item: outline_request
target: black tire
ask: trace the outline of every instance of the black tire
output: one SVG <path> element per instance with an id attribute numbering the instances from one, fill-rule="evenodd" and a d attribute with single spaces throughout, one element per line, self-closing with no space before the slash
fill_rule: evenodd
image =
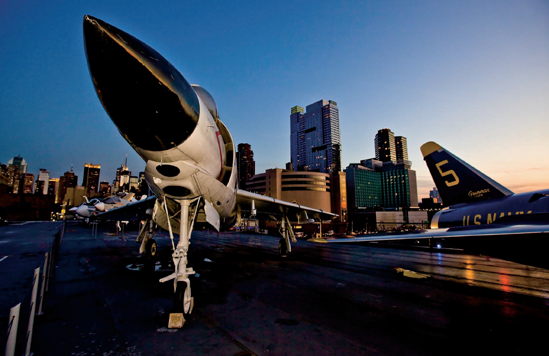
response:
<path id="1" fill-rule="evenodd" d="M 145 248 L 145 252 L 147 257 L 152 257 L 156 256 L 157 252 L 157 245 L 155 240 L 153 239 L 149 239 L 146 244 Z"/>
<path id="2" fill-rule="evenodd" d="M 187 308 L 184 308 L 183 302 L 184 300 L 184 296 L 187 289 L 187 284 L 184 282 L 177 282 L 176 292 L 175 293 L 174 298 L 173 309 L 173 313 L 183 313 L 185 317 L 186 316 L 190 315 L 192 313 L 193 305 L 192 298 L 190 305 L 187 305 Z"/>
<path id="3" fill-rule="evenodd" d="M 279 247 L 279 253 L 281 257 L 286 257 L 287 253 L 287 249 L 286 240 L 283 238 L 279 240 L 279 244 L 278 249 Z"/>

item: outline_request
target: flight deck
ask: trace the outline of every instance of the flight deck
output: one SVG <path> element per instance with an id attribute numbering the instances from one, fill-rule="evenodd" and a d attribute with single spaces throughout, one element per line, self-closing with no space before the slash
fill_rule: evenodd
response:
<path id="1" fill-rule="evenodd" d="M 36 317 L 32 347 L 33 354 L 48 355 L 314 355 L 382 355 L 533 354 L 546 347 L 545 339 L 549 332 L 549 270 L 457 251 L 417 250 L 338 244 L 331 245 L 300 241 L 292 246 L 293 253 L 282 259 L 277 252 L 279 237 L 236 233 L 192 232 L 189 265 L 197 272 L 192 278 L 192 291 L 195 299 L 194 312 L 182 329 L 168 329 L 168 315 L 173 305 L 173 282 L 159 283 L 159 279 L 173 272 L 171 262 L 171 242 L 166 232 L 157 233 L 158 254 L 153 268 L 142 268 L 145 260 L 138 255 L 137 230 L 117 233 L 113 224 L 100 225 L 95 236 L 92 229 L 78 222 L 69 222 L 66 226 L 49 291 L 44 298 L 44 314 Z M 61 222 L 37 222 L 0 227 L 0 277 L 2 281 L 0 320 L 4 336 L 10 307 L 24 296 L 40 257 Z"/>

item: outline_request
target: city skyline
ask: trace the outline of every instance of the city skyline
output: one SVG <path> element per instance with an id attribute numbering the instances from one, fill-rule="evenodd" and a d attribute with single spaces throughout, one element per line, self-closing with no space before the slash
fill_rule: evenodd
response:
<path id="1" fill-rule="evenodd" d="M 434 185 L 418 148 L 426 141 L 435 141 L 459 155 L 486 174 L 516 193 L 547 187 L 548 166 L 544 133 L 549 129 L 549 28 L 549 4 L 542 1 L 509 2 L 503 1 L 441 3 L 433 1 L 392 3 L 368 2 L 352 4 L 319 1 L 314 7 L 299 3 L 282 1 L 275 7 L 245 1 L 239 4 L 203 3 L 176 4 L 159 2 L 152 5 L 131 2 L 77 4 L 62 0 L 54 6 L 32 1 L 24 4 L 5 3 L 0 14 L 0 74 L 3 78 L 0 106 L 3 110 L 0 163 L 20 154 L 29 162 L 29 171 L 36 176 L 40 168 L 50 170 L 50 177 L 59 177 L 71 167 L 83 167 L 86 162 L 99 162 L 109 181 L 127 152 L 131 171 L 142 171 L 145 165 L 120 136 L 96 98 L 86 65 L 82 36 L 82 17 L 87 13 L 103 19 L 142 39 L 165 55 L 190 82 L 202 85 L 216 98 L 221 120 L 227 124 L 235 142 L 247 142 L 253 147 L 258 171 L 284 166 L 290 159 L 290 130 L 287 111 L 298 103 L 312 103 L 323 97 L 335 100 L 339 108 L 343 167 L 376 156 L 369 137 L 386 126 L 406 137 L 409 157 L 417 171 L 419 198 L 427 196 Z M 208 14 L 207 24 L 199 19 Z"/>

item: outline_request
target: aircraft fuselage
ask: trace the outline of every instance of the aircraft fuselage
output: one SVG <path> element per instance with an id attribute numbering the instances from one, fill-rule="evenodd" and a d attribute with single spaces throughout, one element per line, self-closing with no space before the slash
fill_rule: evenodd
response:
<path id="1" fill-rule="evenodd" d="M 540 214 L 549 214 L 549 190 L 541 190 L 527 193 L 516 194 L 497 199 L 485 200 L 473 203 L 465 203 L 453 205 L 449 209 L 440 211 L 433 217 L 432 228 L 443 228 L 457 226 L 482 225 L 495 223 L 502 218 L 517 215 Z"/>

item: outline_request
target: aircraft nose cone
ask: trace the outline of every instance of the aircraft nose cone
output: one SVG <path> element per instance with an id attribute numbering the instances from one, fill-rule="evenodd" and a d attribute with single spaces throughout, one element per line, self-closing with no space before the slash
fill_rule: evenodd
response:
<path id="1" fill-rule="evenodd" d="M 90 213 L 89 215 L 88 207 L 85 205 L 81 205 L 76 209 L 76 213 L 81 216 L 84 217 L 89 217 Z"/>
<path id="2" fill-rule="evenodd" d="M 179 72 L 158 52 L 143 42 L 127 33 L 99 19 L 86 15 L 84 19 L 84 39 L 89 70 L 98 96 L 106 111 L 125 139 L 134 147 L 154 151 L 160 151 L 172 148 L 185 141 L 195 129 L 199 116 L 199 104 L 197 95 L 191 86 Z"/>

